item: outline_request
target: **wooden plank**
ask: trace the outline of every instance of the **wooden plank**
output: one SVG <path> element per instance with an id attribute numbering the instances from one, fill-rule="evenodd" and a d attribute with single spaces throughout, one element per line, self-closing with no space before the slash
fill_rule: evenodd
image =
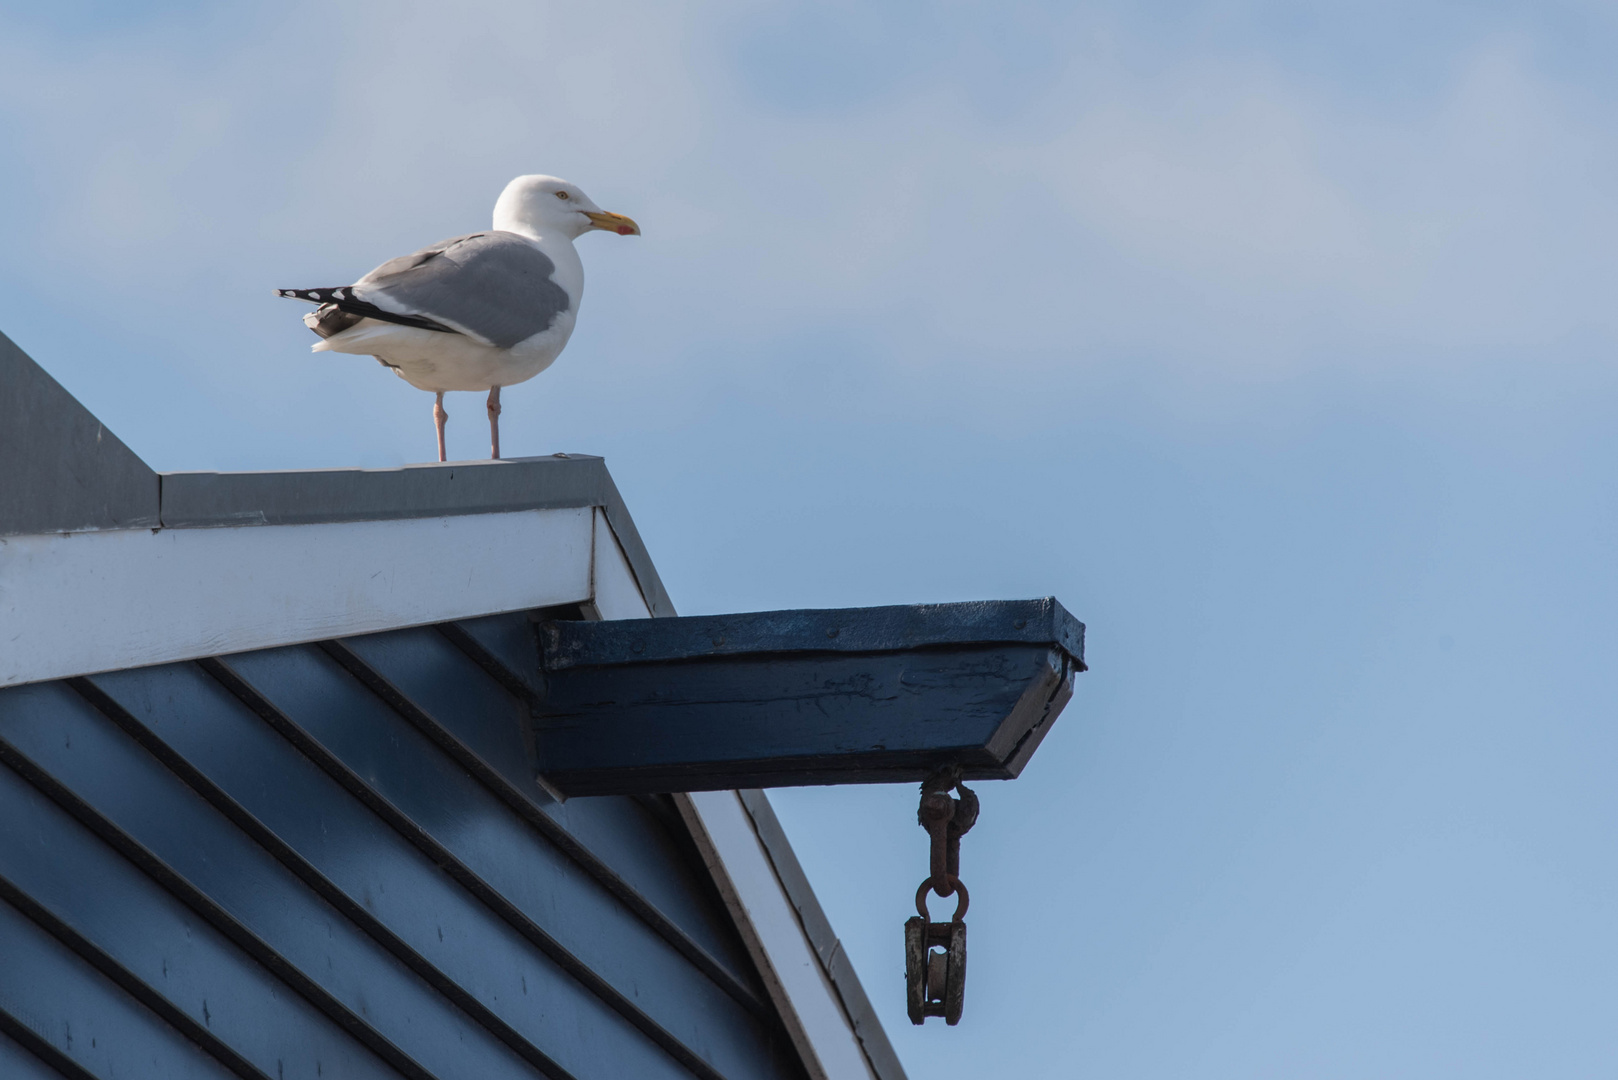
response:
<path id="1" fill-rule="evenodd" d="M 717 979 L 738 987 L 751 984 L 747 959 L 722 913 L 708 904 L 697 881 L 702 868 L 690 866 L 670 835 L 634 800 L 602 799 L 557 803 L 534 784 L 532 756 L 523 727 L 529 716 L 527 707 L 505 696 L 473 663 L 429 630 L 409 630 L 354 639 L 328 648 L 335 659 L 527 820 L 664 933 Z"/>
<path id="2" fill-rule="evenodd" d="M 844 783 L 917 781 L 944 765 L 961 765 L 971 779 L 1010 779 L 1018 775 L 1071 695 L 1074 675 L 1083 669 L 1083 627 L 1052 599 L 1047 600 L 606 622 L 550 622 L 540 626 L 545 687 L 533 724 L 538 770 L 568 796 Z"/>
<path id="3" fill-rule="evenodd" d="M 1041 599 L 827 609 L 798 609 L 737 614 L 650 619 L 610 615 L 605 623 L 552 622 L 541 627 L 546 669 L 553 672 L 572 667 L 633 666 L 652 662 L 783 653 L 851 653 L 892 652 L 951 645 L 1034 644 L 1054 646 L 1072 656 L 1083 671 L 1084 626 L 1051 597 Z"/>
<path id="4" fill-rule="evenodd" d="M 470 1075 L 508 1080 L 533 1080 L 536 1070 L 392 949 L 385 933 L 372 934 L 376 920 L 303 865 L 294 867 L 295 852 L 237 805 L 210 802 L 205 778 L 193 787 L 150 751 L 156 745 L 175 765 L 186 766 L 158 744 L 141 745 L 105 714 L 59 683 L 0 692 L 0 754 L 32 783 L 286 981 L 311 983 L 409 1057 L 389 1062 L 413 1077 Z M 363 848 L 339 848 L 351 858 Z M 267 792 L 282 791 L 266 777 Z M 368 1043 L 381 1056 L 388 1048 Z"/>
<path id="5" fill-rule="evenodd" d="M 64 1080 L 64 1073 L 52 1068 L 39 1058 L 8 1037 L 5 1032 L 8 1023 L 0 1017 L 0 1075 L 10 1080 Z M 30 1033 L 23 1035 L 37 1046 L 41 1041 L 37 1034 Z M 81 1070 L 74 1069 L 75 1076 L 82 1075 Z M 47 1047 L 42 1047 L 47 1054 L 52 1053 Z"/>
<path id="6" fill-rule="evenodd" d="M 131 530 L 7 538 L 0 543 L 0 682 L 3 686 L 581 601 L 589 599 L 594 511 L 588 507 L 405 520 L 219 528 Z"/>
<path id="7" fill-rule="evenodd" d="M 769 1030 L 630 911 L 434 744 L 316 648 L 303 646 L 208 661 L 267 721 L 452 876 L 584 983 L 621 1013 L 677 1057 L 700 1045 L 720 1073 L 741 1077 L 770 1074 Z M 477 829 L 447 828 L 445 823 L 479 822 Z"/>
<path id="8" fill-rule="evenodd" d="M 66 1071 L 97 1077 L 143 1076 L 190 1080 L 236 1080 L 237 1075 L 207 1054 L 9 904 L 0 902 L 0 984 L 0 1015 L 11 1018 L 8 1035 L 33 1034 L 33 1052 L 44 1052 Z M 145 1067 L 138 1073 L 129 1066 L 136 1062 Z"/>
<path id="9" fill-rule="evenodd" d="M 0 895 L 169 1023 L 239 1074 L 313 1076 L 322 1067 L 354 1080 L 397 1080 L 401 1077 L 188 908 L 9 769 L 0 769 Z M 108 894 L 119 897 L 116 905 L 105 902 Z"/>
<path id="10" fill-rule="evenodd" d="M 445 856 L 431 857 L 384 819 L 215 681 L 190 664 L 95 676 L 93 682 L 126 716 L 113 718 L 138 727 L 143 744 L 353 922 L 543 1075 L 582 1080 L 690 1076 L 621 1015 L 579 983 L 570 972 L 438 864 Z"/>

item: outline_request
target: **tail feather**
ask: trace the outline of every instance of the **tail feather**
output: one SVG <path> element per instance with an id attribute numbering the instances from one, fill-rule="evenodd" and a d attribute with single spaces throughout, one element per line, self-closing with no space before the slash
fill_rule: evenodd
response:
<path id="1" fill-rule="evenodd" d="M 352 286 L 305 289 L 275 289 L 279 297 L 298 299 L 324 306 L 329 305 L 342 312 L 350 315 L 445 333 L 457 333 L 454 329 L 424 316 L 403 314 L 387 311 L 369 302 L 355 297 Z M 317 320 L 325 325 L 337 326 L 332 320 L 322 317 Z M 323 336 L 331 336 L 313 323 L 308 324 Z M 342 326 L 330 332 L 335 333 L 348 327 Z"/>
<path id="2" fill-rule="evenodd" d="M 362 321 L 362 316 L 341 310 L 336 304 L 326 303 L 303 316 L 304 324 L 324 339 L 351 328 Z"/>

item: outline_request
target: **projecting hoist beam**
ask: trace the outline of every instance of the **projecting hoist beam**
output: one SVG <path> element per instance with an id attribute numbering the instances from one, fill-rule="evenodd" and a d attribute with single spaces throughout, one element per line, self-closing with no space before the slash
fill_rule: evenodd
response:
<path id="1" fill-rule="evenodd" d="M 531 699 L 536 770 L 557 793 L 574 796 L 852 783 L 918 782 L 943 767 L 960 766 L 965 779 L 1011 779 L 1019 774 L 1072 694 L 1075 673 L 1083 671 L 1083 626 L 1051 598 L 1039 600 L 776 612 L 616 621 L 551 621 L 538 624 L 539 670 Z"/>

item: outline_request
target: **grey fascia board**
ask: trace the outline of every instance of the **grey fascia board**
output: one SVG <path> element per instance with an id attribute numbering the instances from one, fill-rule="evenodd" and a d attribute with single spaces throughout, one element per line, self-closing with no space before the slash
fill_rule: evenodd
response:
<path id="1" fill-rule="evenodd" d="M 575 456 L 425 464 L 383 469 L 342 468 L 301 471 L 239 472 L 173 472 L 161 474 L 161 520 L 164 528 L 185 528 L 391 520 L 524 510 L 604 505 L 610 481 L 601 457 Z"/>
<path id="2" fill-rule="evenodd" d="M 751 789 L 738 792 L 762 844 L 818 958 L 841 1001 L 867 1059 L 879 1080 L 907 1080 L 906 1074 L 867 995 L 832 928 L 763 790 Z"/>

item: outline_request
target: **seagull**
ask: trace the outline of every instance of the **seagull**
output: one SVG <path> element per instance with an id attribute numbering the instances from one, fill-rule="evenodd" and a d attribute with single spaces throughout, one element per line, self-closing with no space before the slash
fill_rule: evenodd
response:
<path id="1" fill-rule="evenodd" d="M 574 327 L 583 288 L 583 266 L 572 241 L 594 229 L 639 236 L 640 226 L 624 215 L 603 211 L 574 184 L 549 175 L 525 175 L 510 181 L 495 204 L 491 230 L 454 237 L 384 263 L 350 286 L 276 290 L 277 295 L 318 304 L 303 320 L 321 339 L 312 350 L 371 355 L 413 386 L 436 394 L 434 412 L 439 462 L 446 461 L 444 393 L 448 391 L 487 391 L 492 459 L 499 459 L 500 388 L 526 381 L 549 367 L 565 347 Z"/>

